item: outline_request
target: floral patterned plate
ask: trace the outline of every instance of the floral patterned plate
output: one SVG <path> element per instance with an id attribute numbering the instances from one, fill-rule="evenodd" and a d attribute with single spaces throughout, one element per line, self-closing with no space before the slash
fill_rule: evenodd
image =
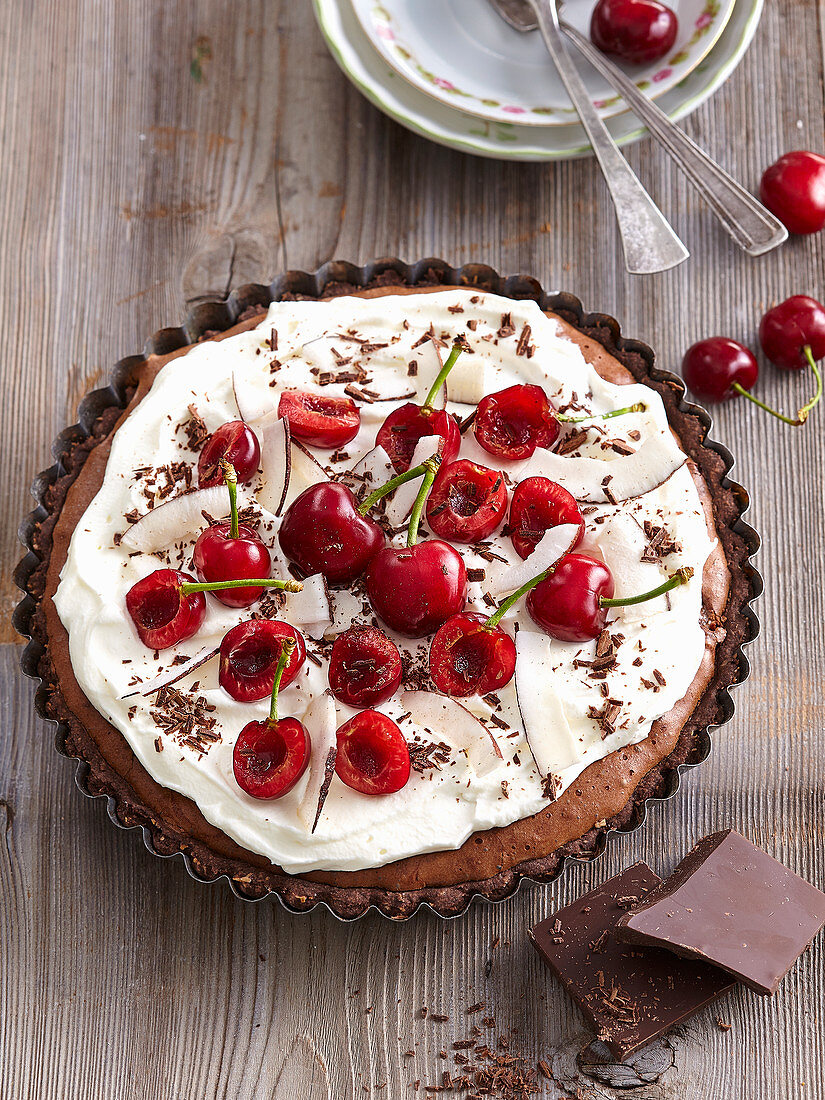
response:
<path id="1" fill-rule="evenodd" d="M 367 36 L 386 62 L 413 86 L 456 109 L 495 122 L 516 122 L 520 125 L 566 125 L 577 120 L 575 112 L 538 33 L 522 34 L 509 27 L 485 0 L 352 0 L 353 8 Z M 652 99 L 681 82 L 702 60 L 718 40 L 734 9 L 735 0 L 668 0 L 679 18 L 679 32 L 671 54 L 654 64 L 623 67 Z M 605 119 L 626 110 L 625 103 L 587 62 L 578 59 L 580 71 L 599 111 Z M 563 17 L 587 35 L 595 0 L 566 0 Z"/>

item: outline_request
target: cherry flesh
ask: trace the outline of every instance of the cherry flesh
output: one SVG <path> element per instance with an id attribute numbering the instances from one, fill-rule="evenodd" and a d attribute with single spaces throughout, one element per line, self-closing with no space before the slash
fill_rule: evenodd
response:
<path id="1" fill-rule="evenodd" d="M 400 548 L 385 546 L 371 561 L 366 574 L 366 588 L 371 603 L 378 617 L 392 629 L 407 637 L 420 638 L 432 633 L 449 618 L 462 610 L 466 601 L 467 581 L 466 571 L 462 557 L 452 546 L 440 540 L 433 539 L 417 545 Z"/>
<path id="2" fill-rule="evenodd" d="M 521 459 L 530 457 L 538 447 L 550 448 L 558 437 L 559 426 L 544 390 L 537 385 L 524 384 L 512 386 L 483 398 L 479 403 L 473 427 L 476 438 L 481 447 L 491 454 L 509 459 Z"/>
<path id="3" fill-rule="evenodd" d="M 607 612 L 600 600 L 613 598 L 614 586 L 611 572 L 603 563 L 579 554 L 568 554 L 556 568 L 530 592 L 527 598 L 527 610 L 533 620 L 550 636 L 561 641 L 584 641 L 598 637 L 605 625 Z"/>
<path id="4" fill-rule="evenodd" d="M 758 379 L 758 365 L 752 351 L 733 340 L 723 337 L 711 337 L 693 344 L 685 354 L 682 366 L 683 377 L 690 390 L 701 399 L 713 402 L 721 402 L 739 394 L 736 383 L 748 392 Z"/>
<path id="5" fill-rule="evenodd" d="M 493 533 L 503 520 L 507 507 L 507 490 L 501 473 L 467 460 L 460 460 L 442 468 L 426 505 L 426 517 L 433 533 L 450 541 L 469 544 L 486 538 Z"/>
<path id="6" fill-rule="evenodd" d="M 779 218 L 791 233 L 803 235 L 816 233 L 825 228 L 825 156 L 809 151 L 792 151 L 781 157 L 764 172 L 760 187 L 760 196 L 766 207 Z"/>
<path id="7" fill-rule="evenodd" d="M 288 641 L 281 644 L 277 667 L 273 677 L 270 714 L 266 720 L 249 722 L 242 730 L 233 749 L 233 769 L 236 781 L 247 794 L 258 799 L 276 799 L 288 793 L 303 775 L 311 757 L 311 742 L 307 731 L 301 722 L 291 717 L 279 718 L 277 710 L 278 692 L 281 685 L 285 668 L 291 656 L 291 647 Z"/>
<path id="8" fill-rule="evenodd" d="M 284 554 L 307 575 L 321 572 L 331 584 L 349 583 L 361 575 L 385 543 L 384 533 L 376 522 L 360 513 L 358 502 L 350 489 L 341 484 L 326 482 L 311 487 L 300 494 L 287 510 L 279 532 L 279 542 Z"/>
<path id="9" fill-rule="evenodd" d="M 196 581 L 191 575 L 171 569 L 160 569 L 137 582 L 126 595 L 127 610 L 134 624 L 141 641 L 149 648 L 155 650 L 166 649 L 193 636 L 202 626 L 206 613 L 206 601 L 203 592 L 183 593 L 180 585 Z"/>
<path id="10" fill-rule="evenodd" d="M 250 620 L 239 624 L 228 631 L 221 643 L 219 657 L 219 682 L 232 698 L 240 702 L 250 702 L 264 698 L 272 692 L 277 667 L 284 640 L 292 640 L 294 644 L 282 675 L 281 687 L 285 687 L 295 679 L 305 662 L 306 650 L 303 635 L 288 623 L 275 619 L 271 620 Z"/>
<path id="11" fill-rule="evenodd" d="M 806 368 L 809 364 L 803 348 L 810 347 L 812 359 L 817 360 L 825 358 L 825 306 L 813 298 L 802 295 L 795 295 L 769 310 L 762 319 L 759 330 L 760 343 L 766 356 L 773 364 L 782 369 L 795 370 Z"/>
<path id="12" fill-rule="evenodd" d="M 617 56 L 630 63 L 639 64 L 655 61 L 663 57 L 672 49 L 678 33 L 678 20 L 676 14 L 666 5 L 655 0 L 598 0 L 592 12 L 590 28 L 590 38 L 600 51 Z"/>
<path id="13" fill-rule="evenodd" d="M 410 776 L 410 759 L 408 746 L 400 727 L 387 716 L 374 710 L 362 710 L 337 730 L 337 751 L 335 769 L 339 778 L 350 788 L 368 795 L 384 795 L 394 793 L 405 786 Z"/>
<path id="14" fill-rule="evenodd" d="M 198 483 L 201 488 L 210 487 L 223 484 L 224 479 L 221 462 L 229 462 L 235 469 L 238 483 L 247 483 L 253 478 L 258 469 L 260 461 L 260 445 L 256 435 L 243 421 L 232 421 L 222 425 L 210 436 L 200 453 L 198 464 Z"/>
<path id="15" fill-rule="evenodd" d="M 353 625 L 335 640 L 330 656 L 329 671 L 329 682 L 332 693 L 336 699 L 352 707 L 358 708 L 375 707 L 388 700 L 398 689 L 402 676 L 402 665 L 398 648 L 384 632 L 375 627 L 362 627 Z"/>
<path id="16" fill-rule="evenodd" d="M 574 546 L 580 542 L 584 534 L 585 524 L 576 500 L 566 489 L 546 478 L 537 476 L 526 479 L 518 484 L 514 491 L 510 507 L 509 532 L 514 548 L 523 560 L 530 556 L 549 528 L 569 524 L 579 525 L 579 533 Z"/>
<path id="17" fill-rule="evenodd" d="M 243 524 L 238 524 L 237 535 L 232 535 L 231 523 L 221 523 L 205 529 L 198 537 L 193 550 L 193 564 L 200 580 L 208 582 L 241 579 L 268 578 L 271 572 L 271 561 L 269 551 L 252 528 Z M 224 605 L 234 607 L 247 607 L 259 599 L 264 588 L 248 587 L 216 591 L 213 595 Z"/>
<path id="18" fill-rule="evenodd" d="M 501 688 L 511 680 L 515 670 L 516 654 L 514 642 L 500 626 L 488 626 L 484 616 L 473 612 L 466 612 L 454 616 L 441 626 L 435 635 L 430 646 L 429 667 L 431 677 L 438 690 L 453 697 L 464 697 L 476 694 L 483 695 Z"/>
<path id="19" fill-rule="evenodd" d="M 313 446 L 326 449 L 336 449 L 351 441 L 357 435 L 360 425 L 360 412 L 354 401 L 347 397 L 335 397 L 304 391 L 288 391 L 282 393 L 279 402 L 279 416 L 288 420 L 291 437 Z"/>

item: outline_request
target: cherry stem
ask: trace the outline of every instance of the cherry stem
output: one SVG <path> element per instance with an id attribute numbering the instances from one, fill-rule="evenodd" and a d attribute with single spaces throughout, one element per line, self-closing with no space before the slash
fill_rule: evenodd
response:
<path id="1" fill-rule="evenodd" d="M 747 398 L 756 405 L 781 421 L 792 426 L 803 426 L 811 411 L 819 402 L 823 393 L 823 381 L 821 372 L 813 357 L 810 345 L 805 345 L 802 351 L 814 373 L 816 381 L 816 390 L 812 399 L 799 410 L 796 418 L 789 417 L 777 411 L 753 395 L 737 382 L 732 382 L 732 388 L 739 394 Z"/>
<path id="2" fill-rule="evenodd" d="M 494 613 L 483 623 L 483 628 L 490 629 L 496 627 L 501 619 L 518 600 L 528 593 L 542 581 L 551 575 L 559 563 L 557 562 L 537 575 L 514 592 L 502 602 Z"/>
<path id="3" fill-rule="evenodd" d="M 441 369 L 429 392 L 422 408 L 427 409 L 431 408 L 440 390 L 444 384 L 450 372 L 464 349 L 460 343 L 455 342 L 447 359 Z"/>
<path id="4" fill-rule="evenodd" d="M 417 466 L 395 476 L 382 486 L 373 491 L 357 508 L 358 513 L 363 516 L 380 500 L 400 486 L 407 482 L 425 474 L 427 470 L 426 461 Z"/>
<path id="5" fill-rule="evenodd" d="M 694 570 L 689 567 L 684 567 L 678 570 L 659 586 L 645 593 L 635 596 L 620 598 L 612 598 L 600 597 L 599 601 L 600 607 L 621 607 L 639 604 L 660 596 L 675 588 L 687 583 L 694 574 Z"/>
<path id="6" fill-rule="evenodd" d="M 425 468 L 424 478 L 413 506 L 408 527 L 407 546 L 412 547 L 416 545 L 420 521 L 426 501 L 442 461 L 440 454 L 435 454 L 422 464 Z"/>
<path id="7" fill-rule="evenodd" d="M 239 537 L 239 531 L 237 501 L 237 475 L 234 466 L 225 458 L 220 460 L 220 465 L 229 494 L 230 504 L 230 539 L 236 539 Z"/>
<path id="8" fill-rule="evenodd" d="M 284 671 L 296 644 L 294 638 L 285 638 L 282 643 L 281 650 L 276 668 L 273 685 L 268 723 L 270 725 L 275 725 L 278 721 L 277 701 L 281 682 Z"/>
<path id="9" fill-rule="evenodd" d="M 179 587 L 180 592 L 185 596 L 197 592 L 205 592 L 220 591 L 233 588 L 258 587 L 281 589 L 288 592 L 297 592 L 302 591 L 303 587 L 302 583 L 294 580 L 283 580 L 272 578 L 247 578 L 230 580 L 209 582 L 184 582 Z"/>
<path id="10" fill-rule="evenodd" d="M 604 413 L 594 413 L 578 417 L 573 417 L 557 412 L 553 414 L 557 420 L 561 422 L 574 424 L 596 419 L 608 419 L 633 413 L 642 412 L 646 410 L 645 404 L 640 402 L 627 407 L 614 410 Z"/>

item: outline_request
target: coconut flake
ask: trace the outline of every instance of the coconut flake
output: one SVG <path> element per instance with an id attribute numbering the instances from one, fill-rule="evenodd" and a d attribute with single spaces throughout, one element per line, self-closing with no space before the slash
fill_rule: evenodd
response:
<path id="1" fill-rule="evenodd" d="M 579 534 L 579 525 L 564 524 L 547 529 L 533 552 L 527 559 L 521 560 L 515 565 L 501 564 L 494 570 L 490 570 L 487 589 L 492 596 L 500 596 L 514 591 L 541 573 L 553 567 L 573 549 Z"/>
<path id="2" fill-rule="evenodd" d="M 233 392 L 240 417 L 246 423 L 256 422 L 268 416 L 275 411 L 271 395 L 261 390 L 242 375 L 237 372 L 233 372 L 232 377 Z"/>
<path id="3" fill-rule="evenodd" d="M 218 655 L 220 647 L 206 647 L 190 658 L 186 662 L 171 666 L 158 676 L 151 680 L 143 682 L 139 688 L 121 697 L 123 699 L 137 695 L 148 696 L 157 692 L 162 688 L 174 685 L 195 671 L 214 657 Z"/>
<path id="4" fill-rule="evenodd" d="M 312 701 L 303 719 L 304 724 L 310 736 L 311 750 L 308 780 L 297 811 L 300 819 L 310 833 L 315 832 L 332 780 L 337 752 L 336 727 L 337 723 L 335 703 L 330 694 L 324 693 Z"/>
<path id="5" fill-rule="evenodd" d="M 405 483 L 397 488 L 389 498 L 385 511 L 385 515 L 389 523 L 394 527 L 398 527 L 403 524 L 411 512 L 421 486 L 422 478 L 416 478 Z M 434 435 L 419 438 L 410 461 L 410 468 L 415 467 L 439 452 L 443 444 L 442 436 Z"/>
<path id="6" fill-rule="evenodd" d="M 482 777 L 497 767 L 503 756 L 494 735 L 483 723 L 464 706 L 451 697 L 428 691 L 416 690 L 403 692 L 401 703 L 416 725 L 422 727 L 425 731 L 443 738 L 457 750 L 466 753 L 467 758 L 477 776 Z"/>
<path id="7" fill-rule="evenodd" d="M 225 485 L 218 485 L 189 492 L 159 504 L 138 519 L 121 537 L 120 545 L 131 551 L 149 553 L 168 548 L 176 543 L 193 537 L 196 530 L 204 526 L 203 512 L 216 516 L 223 516 L 228 508 L 228 495 Z"/>
<path id="8" fill-rule="evenodd" d="M 515 636 L 516 654 L 515 686 L 518 704 L 527 741 L 539 772 L 543 778 L 563 771 L 579 762 L 580 754 L 564 710 L 563 702 L 553 684 L 553 664 L 550 638 L 544 634 L 521 629 Z"/>
<path id="9" fill-rule="evenodd" d="M 262 485 L 258 493 L 258 503 L 276 516 L 280 516 L 283 510 L 290 482 L 292 462 L 292 451 L 288 419 L 279 417 L 273 409 L 260 423 L 257 428 L 261 449 Z"/>
<path id="10" fill-rule="evenodd" d="M 566 456 L 538 448 L 521 472 L 521 480 L 534 476 L 545 477 L 563 486 L 580 502 L 595 503 L 618 503 L 638 497 L 661 485 L 686 462 L 686 455 L 677 449 L 669 437 L 659 434 L 645 440 L 633 454 L 616 458 L 608 462 L 598 458 Z"/>
<path id="11" fill-rule="evenodd" d="M 341 474 L 339 480 L 353 489 L 357 494 L 363 486 L 365 496 L 379 486 L 386 483 L 395 473 L 392 463 L 388 454 L 382 446 L 378 445 L 366 453 L 356 464 L 352 469 Z"/>
<path id="12" fill-rule="evenodd" d="M 478 356 L 470 355 L 461 355 L 449 373 L 446 384 L 446 399 L 453 403 L 477 406 L 486 393 L 485 386 L 486 380 L 484 362 Z"/>
<path id="13" fill-rule="evenodd" d="M 308 488 L 329 480 L 329 476 L 324 468 L 305 446 L 293 439 L 291 445 L 290 474 L 289 483 L 284 501 L 284 508 L 288 508 L 297 497 Z"/>
<path id="14" fill-rule="evenodd" d="M 320 639 L 332 625 L 333 617 L 329 590 L 325 578 L 319 573 L 303 579 L 303 588 L 300 592 L 288 594 L 286 613 L 290 623 L 299 627 L 313 639 Z"/>

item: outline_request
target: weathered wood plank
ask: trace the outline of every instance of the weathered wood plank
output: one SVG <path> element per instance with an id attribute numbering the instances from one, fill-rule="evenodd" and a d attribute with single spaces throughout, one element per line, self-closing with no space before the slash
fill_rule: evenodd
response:
<path id="1" fill-rule="evenodd" d="M 349 87 L 326 52 L 306 4 L 211 0 L 186 8 L 160 1 L 0 5 L 0 112 L 5 149 L 0 166 L 0 320 L 9 337 L 0 368 L 3 454 L 2 606 L 15 602 L 8 575 L 17 554 L 11 527 L 26 507 L 26 486 L 84 391 L 158 326 L 178 322 L 188 300 L 337 256 L 360 261 L 388 253 L 488 262 L 504 270 L 526 270 L 621 318 L 626 331 L 650 340 L 671 368 L 691 340 L 718 331 L 752 343 L 759 310 L 793 291 L 823 293 L 824 239 L 797 241 L 756 262 L 738 254 L 655 149 L 644 143 L 628 154 L 691 247 L 693 259 L 675 272 L 643 281 L 623 276 L 602 182 L 589 161 L 546 167 L 481 161 L 431 146 L 385 119 Z M 452 1045 L 488 1012 L 496 1016 L 493 1038 L 513 1027 L 512 1048 L 552 1063 L 557 1080 L 543 1095 L 581 1089 L 585 1097 L 617 1097 L 615 1070 L 576 1066 L 588 1035 L 526 944 L 523 930 L 564 901 L 639 857 L 667 872 L 699 835 L 735 824 L 811 880 L 825 882 L 821 682 L 825 673 L 825 603 L 817 568 L 825 550 L 821 469 L 822 419 L 794 434 L 739 403 L 720 409 L 715 434 L 734 448 L 765 544 L 760 563 L 768 579 L 754 673 L 709 761 L 688 776 L 678 797 L 651 810 L 645 829 L 615 841 L 596 865 L 574 866 L 550 889 L 527 889 L 502 907 L 478 906 L 451 924 L 424 914 L 402 927 L 371 917 L 348 927 L 319 914 L 296 921 L 271 904 L 242 905 L 223 888 L 191 883 L 178 861 L 158 861 L 108 823 L 103 806 L 81 798 L 31 705 L 31 686 L 16 669 L 17 646 L 0 651 L 0 864 L 0 1099 L 111 1100 L 405 1097 L 454 1066 Z M 704 1015 L 644 1058 L 634 1095 L 659 1100 L 708 1095 L 748 1100 L 825 1097 L 820 1051 L 825 975 L 820 941 L 771 1001 L 738 992 L 718 1010 L 729 1032 Z M 825 14 L 816 0 L 772 1 L 751 51 L 729 84 L 684 126 L 752 187 L 765 163 L 788 146 L 824 147 L 822 72 Z M 761 387 L 771 400 L 792 406 L 807 384 L 765 368 Z M 483 999 L 485 1012 L 466 1017 L 467 1007 Z"/>

